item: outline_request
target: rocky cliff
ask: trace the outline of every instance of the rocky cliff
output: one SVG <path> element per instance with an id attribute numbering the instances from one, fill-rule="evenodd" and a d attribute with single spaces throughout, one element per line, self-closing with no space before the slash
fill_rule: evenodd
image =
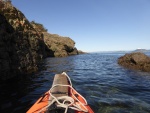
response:
<path id="1" fill-rule="evenodd" d="M 44 41 L 48 48 L 54 52 L 54 56 L 57 57 L 62 57 L 70 55 L 77 55 L 78 53 L 78 51 L 75 47 L 75 42 L 71 39 L 68 37 L 63 37 L 56 34 L 50 34 L 46 32 L 42 33 L 44 34 Z"/>
<path id="2" fill-rule="evenodd" d="M 63 38 L 57 35 L 57 36 L 50 34 L 47 33 L 46 30 L 38 29 L 37 25 L 35 26 L 28 21 L 24 15 L 24 14 L 14 7 L 12 5 L 10 1 L 5 2 L 1 1 L 0 2 L 0 80 L 5 80 L 13 77 L 17 75 L 22 75 L 31 73 L 37 71 L 39 62 L 44 58 L 48 56 L 65 56 L 73 54 L 77 54 L 77 49 L 75 49 L 74 45 L 74 41 L 69 38 Z M 63 42 L 59 41 L 63 39 Z M 41 26 L 41 24 L 38 25 Z"/>
<path id="3" fill-rule="evenodd" d="M 45 57 L 46 57 L 44 40 L 43 39 L 43 35 L 39 32 L 36 31 L 31 25 L 29 21 L 25 18 L 24 14 L 19 11 L 19 10 L 12 6 L 10 2 L 0 2 L 0 8 L 1 6 L 0 15 L 0 79 L 4 79 L 3 80 L 11 78 L 14 76 L 21 74 L 26 74 L 31 73 L 37 71 L 39 61 Z"/>
<path id="4" fill-rule="evenodd" d="M 61 57 L 67 56 L 70 55 L 76 55 L 78 54 L 78 50 L 75 47 L 75 43 L 72 39 L 68 37 L 64 37 L 56 34 L 51 34 L 47 32 L 47 28 L 46 30 L 43 25 L 35 22 L 33 20 L 31 23 L 34 28 L 39 32 L 42 32 L 44 37 L 44 41 L 48 49 L 52 51 L 51 53 L 49 52 L 47 52 L 48 56 Z"/>

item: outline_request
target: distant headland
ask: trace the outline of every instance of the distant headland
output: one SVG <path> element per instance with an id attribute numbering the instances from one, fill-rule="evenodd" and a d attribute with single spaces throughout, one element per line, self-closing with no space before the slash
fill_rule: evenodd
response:
<path id="1" fill-rule="evenodd" d="M 139 48 L 133 51 L 134 52 L 150 52 L 150 49 L 143 49 Z"/>

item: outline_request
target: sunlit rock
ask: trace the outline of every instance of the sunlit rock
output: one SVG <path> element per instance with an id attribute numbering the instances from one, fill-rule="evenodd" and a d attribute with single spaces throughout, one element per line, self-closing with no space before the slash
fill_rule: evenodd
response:
<path id="1" fill-rule="evenodd" d="M 138 70 L 150 72 L 150 57 L 144 54 L 144 53 L 137 52 L 135 53 L 126 54 L 118 59 L 118 64 L 119 64 L 127 68 Z"/>

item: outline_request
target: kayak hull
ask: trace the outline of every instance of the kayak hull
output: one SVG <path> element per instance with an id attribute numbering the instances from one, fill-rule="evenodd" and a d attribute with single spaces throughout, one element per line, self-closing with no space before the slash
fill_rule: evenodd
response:
<path id="1" fill-rule="evenodd" d="M 73 98 L 75 100 L 74 103 L 74 104 L 78 106 L 82 109 L 84 110 L 88 110 L 88 112 L 81 111 L 75 110 L 74 110 L 70 113 L 94 113 L 90 106 L 88 105 L 86 101 L 74 88 L 66 87 L 67 89 L 66 88 L 67 92 L 67 96 Z M 50 91 L 47 91 L 44 95 L 39 98 L 34 104 L 26 113 L 40 113 L 38 112 L 43 113 L 47 113 L 47 111 L 49 110 L 47 109 L 43 109 L 43 108 L 47 107 L 52 99 L 53 99 L 51 93 L 50 95 Z M 59 84 L 61 79 L 62 80 L 64 81 L 63 78 L 62 74 L 59 74 L 62 76 L 58 76 L 58 78 L 56 76 L 54 79 L 52 87 L 53 86 L 56 84 L 58 84 L 58 82 L 56 81 L 58 80 L 59 80 Z M 58 92 L 60 93 L 58 90 L 62 91 L 61 92 L 64 91 L 64 87 L 63 89 L 60 87 L 55 89 L 57 89 L 57 92 L 56 90 L 53 92 L 58 93 Z M 67 85 L 68 83 L 70 86 L 70 81 L 69 83 L 67 79 Z M 56 96 L 58 96 L 57 93 Z M 48 113 L 52 113 L 50 112 L 48 112 Z M 58 79 L 57 80 L 56 79 L 56 78 Z M 68 78 L 64 78 L 66 79 Z M 41 111 L 42 109 L 42 112 Z"/>

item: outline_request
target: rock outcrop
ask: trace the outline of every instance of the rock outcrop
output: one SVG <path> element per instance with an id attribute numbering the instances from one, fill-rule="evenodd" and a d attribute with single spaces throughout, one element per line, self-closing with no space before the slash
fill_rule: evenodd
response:
<path id="1" fill-rule="evenodd" d="M 75 47 L 75 42 L 71 39 L 68 37 L 63 37 L 56 34 L 52 34 L 45 32 L 43 32 L 44 36 L 44 41 L 48 48 L 54 52 L 54 56 L 57 57 L 62 57 L 70 55 L 77 55 L 78 53 L 78 51 Z"/>
<path id="2" fill-rule="evenodd" d="M 78 54 L 85 54 L 87 53 L 80 50 L 78 50 Z"/>
<path id="3" fill-rule="evenodd" d="M 44 58 L 48 56 L 55 57 L 59 57 L 78 54 L 78 50 L 75 47 L 75 42 L 71 39 L 68 37 L 62 37 L 58 35 L 52 34 L 47 33 L 47 29 L 44 28 L 42 24 L 40 24 L 33 22 L 29 22 L 21 11 L 20 11 L 13 6 L 12 7 L 11 1 L 7 0 L 5 1 L 0 1 L 0 80 L 4 80 L 12 78 L 15 76 L 20 75 L 29 74 L 34 72 L 38 70 L 38 65 L 40 61 Z"/>
<path id="4" fill-rule="evenodd" d="M 43 39 L 43 35 L 35 30 L 31 25 L 29 21 L 25 18 L 24 14 L 22 13 L 17 9 L 10 4 L 12 3 L 6 2 L 0 2 L 1 6 L 0 15 L 0 79 L 4 79 L 3 80 L 11 78 L 14 76 L 22 74 L 28 74 L 34 72 L 38 70 L 38 65 L 39 61 L 45 57 L 46 57 L 44 40 Z"/>
<path id="5" fill-rule="evenodd" d="M 137 52 L 135 53 L 126 54 L 118 59 L 118 64 L 119 64 L 127 68 L 138 70 L 149 72 L 150 72 L 150 57 L 144 54 L 144 53 Z"/>
<path id="6" fill-rule="evenodd" d="M 46 30 L 43 25 L 35 22 L 33 20 L 31 23 L 34 28 L 39 32 L 42 32 L 44 37 L 44 41 L 47 47 L 46 51 L 47 50 L 51 50 L 52 52 L 47 51 L 49 52 L 47 52 L 48 56 L 61 57 L 63 57 L 71 55 L 76 55 L 78 54 L 78 50 L 75 47 L 75 43 L 71 38 L 67 37 L 60 36 L 56 34 L 51 34 L 47 32 L 47 28 Z"/>

